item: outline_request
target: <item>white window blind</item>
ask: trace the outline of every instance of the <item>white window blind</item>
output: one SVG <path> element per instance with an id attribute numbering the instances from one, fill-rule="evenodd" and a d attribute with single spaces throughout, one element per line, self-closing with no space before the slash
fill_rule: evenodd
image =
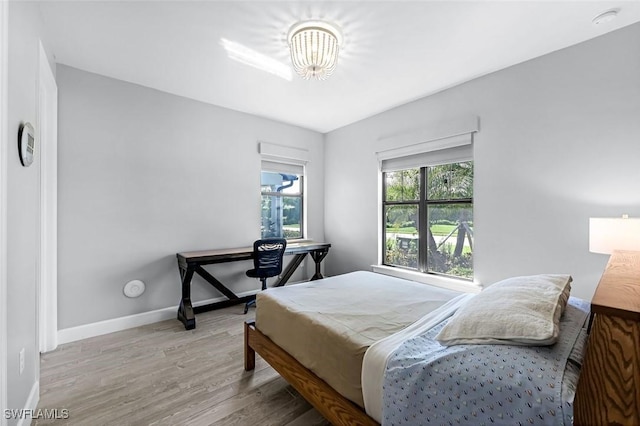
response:
<path id="1" fill-rule="evenodd" d="M 420 129 L 407 133 L 397 134 L 379 139 L 378 144 L 379 149 L 376 153 L 380 168 L 384 172 L 429 166 L 473 160 L 473 149 L 474 135 L 479 129 L 479 117 L 470 115 L 459 117 L 453 120 L 432 122 L 425 125 Z"/>
<path id="2" fill-rule="evenodd" d="M 263 171 L 288 174 L 303 175 L 304 173 L 304 166 L 300 164 L 285 163 L 277 162 L 266 160 L 262 160 L 261 166 L 261 170 Z"/>
<path id="3" fill-rule="evenodd" d="M 281 162 L 301 164 L 306 164 L 309 160 L 309 152 L 307 149 L 284 145 L 276 144 L 265 142 L 259 142 L 259 147 L 258 145 L 259 152 L 264 160 L 271 160 L 277 162 Z"/>
<path id="4" fill-rule="evenodd" d="M 473 160 L 473 150 L 472 146 L 473 138 L 473 133 L 463 135 L 459 135 L 455 137 L 439 140 L 437 145 L 429 146 L 429 143 L 418 144 L 400 149 L 386 151 L 386 155 L 379 156 L 382 171 L 384 172 L 429 166 L 467 161 Z"/>

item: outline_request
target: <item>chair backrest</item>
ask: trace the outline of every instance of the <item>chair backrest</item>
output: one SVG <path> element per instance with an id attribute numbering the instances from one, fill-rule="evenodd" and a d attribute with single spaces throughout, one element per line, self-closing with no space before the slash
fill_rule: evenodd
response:
<path id="1" fill-rule="evenodd" d="M 282 271 L 283 265 L 283 257 L 287 242 L 285 239 L 279 238 L 268 238 L 255 241 L 253 247 L 254 263 L 254 267 L 257 277 L 271 277 L 279 275 Z"/>

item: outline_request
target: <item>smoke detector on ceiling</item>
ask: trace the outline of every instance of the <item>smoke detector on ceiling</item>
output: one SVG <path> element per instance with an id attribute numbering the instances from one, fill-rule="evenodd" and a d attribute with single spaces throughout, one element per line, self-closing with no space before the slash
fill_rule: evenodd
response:
<path id="1" fill-rule="evenodd" d="M 610 23 L 611 22 L 616 18 L 619 12 L 619 9 L 611 9 L 600 14 L 593 18 L 592 23 L 597 26 Z"/>

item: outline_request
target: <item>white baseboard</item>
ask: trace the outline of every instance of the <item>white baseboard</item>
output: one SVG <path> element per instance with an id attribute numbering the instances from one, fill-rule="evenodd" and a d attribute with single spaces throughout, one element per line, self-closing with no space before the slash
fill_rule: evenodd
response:
<path id="1" fill-rule="evenodd" d="M 116 318 L 83 325 L 64 329 L 58 331 L 58 345 L 63 344 L 88 338 L 102 335 L 135 327 L 165 320 L 176 317 L 177 307 L 170 307 L 161 309 L 123 317 Z"/>
<path id="2" fill-rule="evenodd" d="M 39 381 L 35 381 L 33 385 L 30 393 L 25 405 L 23 413 L 33 413 L 37 409 L 37 405 L 39 401 Z M 32 420 L 31 416 L 25 415 L 18 418 L 17 426 L 30 425 Z"/>
<path id="3" fill-rule="evenodd" d="M 133 315 L 111 319 L 69 328 L 59 330 L 57 338 L 59 345 L 106 334 L 166 320 L 171 319 L 176 319 L 178 306 L 174 306 Z M 227 300 L 226 296 L 195 302 L 193 306 L 200 306 L 221 301 Z M 254 290 L 237 294 L 240 298 L 257 292 Z"/>

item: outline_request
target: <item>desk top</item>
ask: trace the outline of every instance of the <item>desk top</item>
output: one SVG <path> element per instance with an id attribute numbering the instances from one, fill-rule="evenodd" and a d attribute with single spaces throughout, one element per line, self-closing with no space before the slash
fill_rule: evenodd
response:
<path id="1" fill-rule="evenodd" d="M 213 263 L 245 260 L 252 259 L 253 253 L 253 247 L 242 247 L 240 248 L 233 248 L 209 250 L 185 252 L 176 253 L 180 262 L 201 263 L 205 263 L 209 262 Z M 288 243 L 284 254 L 290 254 L 303 253 L 322 249 L 326 250 L 332 245 L 328 243 L 317 242 L 306 240 Z"/>
<path id="2" fill-rule="evenodd" d="M 611 256 L 594 295 L 591 308 L 591 312 L 617 316 L 636 321 L 640 321 L 640 252 L 628 251 L 615 251 Z"/>

